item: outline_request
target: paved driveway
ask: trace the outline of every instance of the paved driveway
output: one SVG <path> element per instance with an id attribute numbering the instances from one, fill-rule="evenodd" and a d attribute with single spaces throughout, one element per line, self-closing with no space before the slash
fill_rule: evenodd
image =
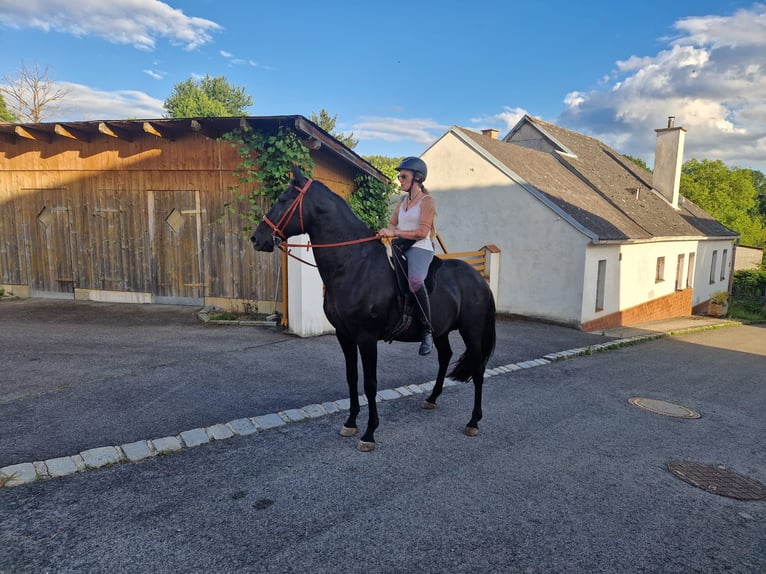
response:
<path id="1" fill-rule="evenodd" d="M 281 328 L 204 325 L 197 318 L 194 307 L 131 305 L 31 299 L 1 302 L 0 307 L 0 373 L 0 417 L 4 427 L 0 437 L 0 466 L 75 454 L 87 449 L 173 435 L 192 429 L 348 397 L 341 351 L 334 335 L 303 339 L 285 333 Z M 499 320 L 497 324 L 498 343 L 489 367 L 534 359 L 553 352 L 609 341 L 615 337 L 584 333 L 573 329 L 519 320 Z M 436 352 L 425 358 L 418 356 L 416 344 L 379 344 L 379 389 L 424 383 L 436 378 Z M 454 333 L 455 360 L 462 350 L 462 343 Z"/>
<path id="2" fill-rule="evenodd" d="M 382 402 L 378 449 L 364 455 L 337 432 L 344 415 L 337 413 L 132 464 L 123 464 L 0 491 L 0 572 L 385 572 L 452 573 L 475 572 L 718 572 L 757 573 L 766 571 L 766 502 L 737 500 L 710 493 L 679 480 L 668 471 L 670 461 L 692 461 L 723 467 L 766 483 L 764 359 L 757 351 L 766 347 L 765 327 L 733 327 L 654 341 L 489 377 L 485 389 L 485 416 L 480 437 L 468 438 L 460 432 L 469 412 L 472 392 L 467 384 L 448 388 L 437 411 L 421 411 L 416 396 Z M 702 414 L 699 419 L 676 419 L 633 407 L 627 399 L 638 396 L 684 404 Z M 203 341 L 240 336 L 241 330 L 208 330 L 191 324 L 187 327 L 205 334 L 199 339 L 185 331 L 185 339 Z M 271 345 L 307 354 L 305 345 L 278 340 L 246 348 L 254 353 Z M 279 353 L 284 372 L 301 358 Z M 737 341 L 754 341 L 754 353 Z M 410 348 L 395 359 L 409 362 Z M 195 365 L 213 360 L 204 353 Z M 205 344 L 187 345 L 200 353 Z"/>

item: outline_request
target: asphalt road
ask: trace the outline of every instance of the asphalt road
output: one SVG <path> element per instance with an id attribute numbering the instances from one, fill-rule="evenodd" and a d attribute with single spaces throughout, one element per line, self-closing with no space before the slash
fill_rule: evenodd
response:
<path id="1" fill-rule="evenodd" d="M 0 467 L 73 454 L 87 449 L 165 436 L 174 436 L 187 430 L 348 397 L 342 352 L 334 335 L 302 339 L 285 333 L 282 328 L 206 325 L 200 322 L 193 307 L 112 304 L 31 299 L 1 302 L 0 311 L 0 417 L 5 427 L 0 435 Z M 489 368 L 541 357 L 547 353 L 600 343 L 614 338 L 522 320 L 500 320 L 497 324 L 498 343 Z M 420 358 L 416 344 L 379 344 L 378 372 L 379 390 L 433 381 L 437 370 L 436 353 Z M 454 332 L 454 361 L 462 351 L 462 342 Z"/>
<path id="2" fill-rule="evenodd" d="M 703 491 L 676 478 L 666 468 L 671 461 L 684 460 L 723 466 L 766 484 L 766 385 L 764 379 L 766 327 L 742 326 L 673 337 L 488 378 L 480 437 L 461 435 L 473 400 L 470 384 L 448 388 L 436 411 L 420 410 L 421 396 L 382 402 L 378 449 L 369 454 L 356 452 L 355 441 L 337 435 L 344 416 L 339 413 L 147 460 L 0 490 L 0 572 L 669 572 L 766 572 L 766 501 L 739 501 Z M 128 351 L 113 362 L 114 378 L 91 376 L 93 390 L 116 380 L 137 385 L 146 376 L 159 386 L 174 368 L 188 374 L 210 367 L 207 375 L 251 385 L 265 366 L 251 358 L 262 350 L 281 347 L 271 384 L 291 396 L 296 371 L 315 381 L 334 379 L 332 399 L 344 396 L 331 361 L 333 338 L 304 341 L 269 332 L 274 340 L 257 345 L 244 330 L 202 328 L 191 321 L 167 330 L 161 324 L 144 330 L 138 325 L 120 325 L 138 357 L 130 363 Z M 560 336 L 594 336 L 543 324 L 498 325 L 503 338 L 494 364 L 505 364 L 537 334 L 545 345 Z M 702 414 L 695 420 L 668 417 L 633 407 L 627 399 L 638 396 L 680 403 Z M 422 376 L 415 346 L 390 347 L 388 378 Z M 42 337 L 14 350 L 4 373 L 15 363 L 35 374 L 56 374 L 56 369 L 31 368 L 27 363 L 48 363 L 34 348 L 49 348 Z M 165 346 L 191 349 L 192 363 L 164 362 L 144 348 L 151 345 L 145 331 L 164 333 Z M 69 341 L 94 363 L 104 360 L 99 339 L 82 340 L 87 330 L 72 329 Z M 235 373 L 219 371 L 215 357 L 231 346 L 230 356 L 249 356 Z M 32 400 L 16 379 L 2 408 Z M 57 387 L 38 387 L 37 400 L 46 403 L 46 393 L 77 386 L 62 376 Z M 75 370 L 60 350 L 61 374 Z M 3 307 L 2 344 L 11 341 Z M 311 390 L 300 389 L 297 404 L 308 404 Z M 178 401 L 163 399 L 165 418 Z M 546 354 L 529 346 L 534 352 L 514 360 L 525 360 Z M 245 409 L 251 417 L 263 404 L 249 403 Z M 2 427 L 14 429 L 19 417 Z M 83 412 L 102 407 L 98 400 Z M 140 370 L 147 360 L 155 367 Z"/>

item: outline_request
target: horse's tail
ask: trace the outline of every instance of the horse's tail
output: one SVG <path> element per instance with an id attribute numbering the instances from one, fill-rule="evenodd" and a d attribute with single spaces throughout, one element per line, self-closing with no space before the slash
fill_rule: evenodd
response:
<path id="1" fill-rule="evenodd" d="M 495 317 L 496 311 L 492 293 L 487 288 L 488 296 L 488 301 L 484 315 L 481 319 L 482 323 L 481 330 L 480 353 L 477 357 L 476 352 L 472 351 L 470 347 L 463 353 L 453 369 L 448 376 L 452 379 L 457 381 L 466 382 L 472 378 L 476 368 L 480 366 L 482 373 L 485 369 L 489 359 L 494 352 L 496 341 L 496 334 Z"/>

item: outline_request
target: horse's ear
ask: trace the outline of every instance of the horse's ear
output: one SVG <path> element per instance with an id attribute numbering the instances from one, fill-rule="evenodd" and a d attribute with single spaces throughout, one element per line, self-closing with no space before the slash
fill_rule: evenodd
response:
<path id="1" fill-rule="evenodd" d="M 301 188 L 305 185 L 307 179 L 302 172 L 300 168 L 297 164 L 293 164 L 292 169 L 294 181 L 297 186 Z"/>

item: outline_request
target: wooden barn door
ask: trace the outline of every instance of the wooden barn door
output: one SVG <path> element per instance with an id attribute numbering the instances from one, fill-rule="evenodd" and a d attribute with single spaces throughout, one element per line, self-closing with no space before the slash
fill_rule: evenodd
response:
<path id="1" fill-rule="evenodd" d="M 0 284 L 22 285 L 27 283 L 26 258 L 26 246 L 27 242 L 24 230 L 27 225 L 23 217 L 21 201 L 13 199 L 0 197 L 0 240 Z"/>
<path id="2" fill-rule="evenodd" d="M 76 208 L 74 198 L 63 189 L 41 189 L 24 196 L 22 205 L 23 219 L 26 225 L 28 263 L 28 281 L 30 296 L 38 296 L 60 298 L 73 298 L 75 286 L 78 280 L 74 254 L 74 225 Z"/>
<path id="3" fill-rule="evenodd" d="M 81 252 L 85 252 L 89 258 L 80 265 L 87 277 L 80 276 L 81 287 L 100 290 L 130 292 L 149 292 L 150 282 L 147 257 L 147 214 L 145 194 L 134 191 L 99 189 L 88 199 L 89 231 L 90 236 L 87 247 L 81 245 Z"/>
<path id="4" fill-rule="evenodd" d="M 204 294 L 202 273 L 201 216 L 199 191 L 188 190 L 148 191 L 149 213 L 150 263 L 153 303 L 200 305 L 204 304 Z"/>

